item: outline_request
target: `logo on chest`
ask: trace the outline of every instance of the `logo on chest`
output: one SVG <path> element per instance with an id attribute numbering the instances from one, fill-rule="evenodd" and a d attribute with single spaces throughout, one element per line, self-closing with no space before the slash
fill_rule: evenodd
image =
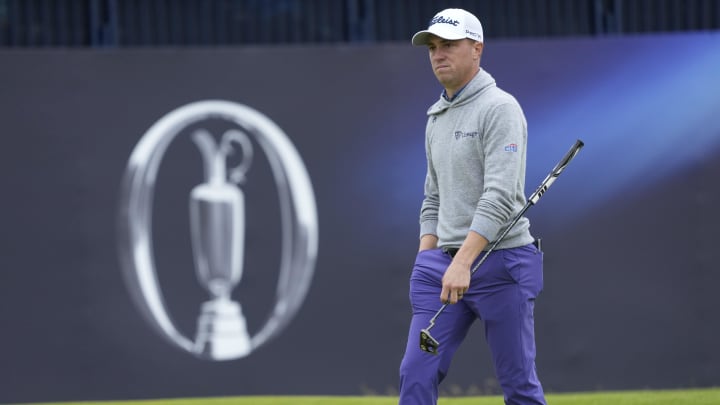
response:
<path id="1" fill-rule="evenodd" d="M 455 131 L 454 134 L 455 139 L 458 140 L 466 138 L 474 138 L 478 137 L 479 133 L 478 131 L 471 132 Z"/>

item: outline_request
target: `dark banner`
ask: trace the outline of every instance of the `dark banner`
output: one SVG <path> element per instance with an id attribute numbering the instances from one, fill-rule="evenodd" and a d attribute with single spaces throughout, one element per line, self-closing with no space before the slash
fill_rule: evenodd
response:
<path id="1" fill-rule="evenodd" d="M 281 47 L 222 49 L 0 51 L 0 106 L 2 210 L 0 273 L 0 403 L 17 402 L 246 395 L 334 395 L 395 394 L 409 320 L 408 281 L 418 242 L 418 217 L 425 171 L 424 140 L 425 112 L 442 91 L 430 70 L 426 50 L 403 43 L 379 46 Z M 720 311 L 714 295 L 720 279 L 717 239 L 720 163 L 720 34 L 698 34 L 575 40 L 487 41 L 482 64 L 523 106 L 529 123 L 528 196 L 578 138 L 587 145 L 529 215 L 532 233 L 544 239 L 545 289 L 536 303 L 537 369 L 547 392 L 717 386 L 720 370 L 716 339 L 720 334 Z M 479 321 L 458 353 L 443 388 L 449 394 L 499 393 Z"/>

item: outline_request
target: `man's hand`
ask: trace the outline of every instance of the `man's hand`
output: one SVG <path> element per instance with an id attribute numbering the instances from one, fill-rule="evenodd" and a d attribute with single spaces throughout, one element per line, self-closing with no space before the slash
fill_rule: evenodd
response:
<path id="1" fill-rule="evenodd" d="M 442 289 L 440 298 L 443 303 L 455 304 L 464 294 L 468 290 L 471 277 L 471 267 L 476 258 L 489 243 L 487 239 L 474 231 L 470 231 L 467 236 L 463 244 L 455 255 L 449 267 L 447 268 L 442 280 Z"/>
<path id="2" fill-rule="evenodd" d="M 471 272 L 470 266 L 457 262 L 454 260 L 447 269 L 442 280 L 442 289 L 440 299 L 443 303 L 455 304 L 462 298 L 464 294 L 469 288 Z"/>

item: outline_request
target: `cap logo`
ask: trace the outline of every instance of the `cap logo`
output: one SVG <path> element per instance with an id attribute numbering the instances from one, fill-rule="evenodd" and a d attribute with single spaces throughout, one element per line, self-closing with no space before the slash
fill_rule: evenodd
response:
<path id="1" fill-rule="evenodd" d="M 468 35 L 478 38 L 480 38 L 480 34 L 479 33 L 468 30 L 467 30 L 464 32 Z"/>
<path id="2" fill-rule="evenodd" d="M 447 24 L 454 25 L 452 26 L 457 26 L 459 23 L 459 21 L 443 17 L 444 16 L 435 16 L 430 22 L 429 26 L 431 26 L 438 23 Z"/>

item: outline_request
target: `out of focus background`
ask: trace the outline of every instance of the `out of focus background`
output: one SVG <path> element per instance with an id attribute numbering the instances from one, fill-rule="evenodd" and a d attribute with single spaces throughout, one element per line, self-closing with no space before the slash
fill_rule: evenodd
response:
<path id="1" fill-rule="evenodd" d="M 387 0 L 0 0 L 0 45 L 12 47 L 93 47 L 234 46 L 292 44 L 329 44 L 407 42 L 407 37 L 424 26 L 437 11 L 451 7 L 465 8 L 480 16 L 487 36 L 494 39 L 519 38 L 545 38 L 618 36 L 622 35 L 713 31 L 720 28 L 720 10 L 717 0 L 425 0 L 409 1 Z"/>
<path id="2" fill-rule="evenodd" d="M 717 302 L 720 273 L 718 240 L 720 188 L 720 0 L 469 0 L 463 1 L 327 0 L 0 0 L 0 183 L 3 188 L 0 219 L 0 403 L 253 395 L 395 395 L 410 315 L 407 290 L 418 239 L 418 216 L 425 173 L 424 134 L 426 111 L 442 92 L 431 71 L 425 49 L 411 46 L 409 38 L 443 8 L 462 7 L 479 16 L 486 37 L 482 66 L 522 104 L 529 126 L 526 195 L 530 195 L 577 138 L 587 145 L 528 215 L 533 233 L 545 242 L 544 290 L 536 304 L 537 369 L 547 392 L 717 387 L 720 383 L 720 306 Z M 234 207 L 244 237 L 219 257 L 241 253 L 241 275 L 220 259 L 213 269 L 243 314 L 202 312 L 213 290 L 197 265 L 200 253 L 191 240 L 223 236 L 223 222 L 194 233 L 189 209 L 192 189 L 206 181 L 203 158 L 191 136 L 202 128 L 218 142 L 230 128 L 246 133 L 254 153 L 243 183 L 230 184 L 245 204 Z M 499 392 L 479 321 L 458 353 L 442 389 L 444 395 L 491 395 Z M 237 352 L 244 335 L 231 328 L 239 318 L 246 322 L 248 350 Z M 200 351 L 200 330 L 207 332 L 218 351 Z M 198 104 L 211 110 L 194 117 Z M 231 153 L 227 167 L 239 163 Z"/>

